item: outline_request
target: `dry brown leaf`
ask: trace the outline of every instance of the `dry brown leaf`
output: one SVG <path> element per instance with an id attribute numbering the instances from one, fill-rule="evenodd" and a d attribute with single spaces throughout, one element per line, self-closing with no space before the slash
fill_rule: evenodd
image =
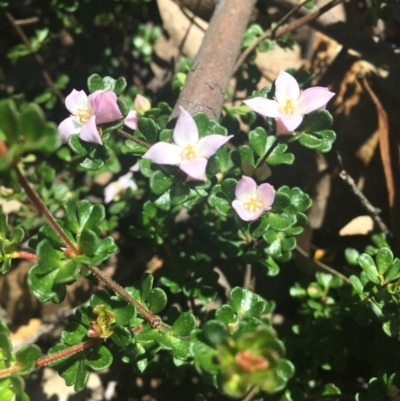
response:
<path id="1" fill-rule="evenodd" d="M 374 223 L 372 218 L 368 215 L 362 215 L 364 216 L 359 216 L 353 219 L 340 230 L 339 233 L 340 236 L 359 235 L 365 235 L 372 231 Z"/>

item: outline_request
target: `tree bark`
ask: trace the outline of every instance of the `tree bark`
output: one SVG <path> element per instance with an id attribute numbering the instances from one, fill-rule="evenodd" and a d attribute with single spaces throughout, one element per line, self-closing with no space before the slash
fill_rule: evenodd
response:
<path id="1" fill-rule="evenodd" d="M 239 52 L 243 35 L 257 0 L 221 0 L 217 5 L 198 53 L 195 58 L 191 69 L 171 116 L 171 120 L 176 118 L 179 112 L 180 105 L 190 113 L 203 112 L 210 118 L 218 119 L 220 115 L 226 90 Z"/>

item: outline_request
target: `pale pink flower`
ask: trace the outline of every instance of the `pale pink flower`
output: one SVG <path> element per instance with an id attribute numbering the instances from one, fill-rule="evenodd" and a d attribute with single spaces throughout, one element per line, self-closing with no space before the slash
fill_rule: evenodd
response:
<path id="1" fill-rule="evenodd" d="M 251 177 L 243 176 L 238 182 L 235 191 L 236 199 L 232 202 L 232 206 L 243 221 L 252 221 L 257 219 L 266 211 L 270 210 L 274 201 L 275 191 L 272 185 L 265 183 L 257 187 L 256 182 Z"/>
<path id="2" fill-rule="evenodd" d="M 142 157 L 158 164 L 177 165 L 184 172 L 188 175 L 188 179 L 195 180 L 206 181 L 206 177 L 205 173 L 208 160 L 216 151 L 233 137 L 233 135 L 227 136 L 214 134 L 199 138 L 199 131 L 193 118 L 184 108 L 180 107 L 180 111 L 173 135 L 174 143 L 159 142 L 153 145 Z"/>
<path id="3" fill-rule="evenodd" d="M 151 104 L 148 99 L 143 96 L 139 94 L 135 96 L 134 105 L 134 110 L 129 111 L 129 112 L 125 119 L 124 120 L 124 124 L 128 127 L 134 130 L 136 130 L 138 126 L 138 122 L 140 115 L 144 114 L 146 111 L 151 109 Z"/>
<path id="4" fill-rule="evenodd" d="M 78 134 L 81 139 L 87 142 L 102 144 L 101 137 L 97 129 L 97 125 L 111 122 L 122 119 L 122 115 L 117 104 L 117 98 L 116 94 L 108 89 L 99 90 L 88 96 L 83 90 L 79 91 L 73 90 L 66 98 L 65 103 L 66 107 L 71 114 L 71 116 L 62 121 L 58 127 L 63 143 L 67 142 L 69 136 L 73 134 Z"/>
<path id="5" fill-rule="evenodd" d="M 324 87 L 314 87 L 301 91 L 297 82 L 293 76 L 281 70 L 275 82 L 275 99 L 272 100 L 260 97 L 245 100 L 244 103 L 254 111 L 268 117 L 280 119 L 284 127 L 290 132 L 294 131 L 301 123 L 304 115 L 316 110 L 325 108 L 327 103 L 335 94 Z"/>
<path id="6" fill-rule="evenodd" d="M 113 181 L 104 188 L 104 202 L 109 203 L 121 192 L 129 188 L 133 190 L 137 190 L 138 188 L 136 184 L 132 179 L 133 173 L 131 168 L 129 172 L 124 175 L 119 177 L 117 181 Z"/>

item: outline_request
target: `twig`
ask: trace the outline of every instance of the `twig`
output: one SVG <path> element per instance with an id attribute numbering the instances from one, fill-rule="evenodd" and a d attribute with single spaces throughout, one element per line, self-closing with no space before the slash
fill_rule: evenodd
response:
<path id="1" fill-rule="evenodd" d="M 304 0 L 304 1 L 297 4 L 289 11 L 278 21 L 273 29 L 273 31 L 275 31 L 281 26 L 297 11 L 310 1 L 311 0 Z"/>
<path id="2" fill-rule="evenodd" d="M 273 38 L 275 39 L 299 28 L 304 25 L 309 23 L 328 11 L 332 8 L 339 4 L 345 0 L 332 0 L 332 1 L 323 6 L 317 10 L 299 19 L 294 21 L 285 27 L 277 29 L 268 29 L 258 38 L 244 50 L 238 59 L 235 65 L 233 74 L 236 73 L 240 66 L 262 41 L 268 38 Z M 299 9 L 298 7 L 295 11 Z"/>
<path id="3" fill-rule="evenodd" d="M 251 291 L 254 291 L 255 283 L 255 279 L 252 274 L 252 264 L 246 264 L 245 269 L 243 283 L 243 287 Z"/>
<path id="4" fill-rule="evenodd" d="M 71 252 L 75 255 L 80 255 L 80 251 L 78 247 L 72 243 L 63 230 L 54 218 L 37 194 L 29 184 L 17 165 L 14 166 L 19 182 L 26 192 L 29 198 L 34 204 L 38 210 L 46 219 L 48 223 L 54 231 L 60 238 Z M 129 294 L 117 283 L 109 277 L 106 273 L 95 267 L 85 265 L 86 268 L 97 278 L 128 302 L 134 304 L 137 309 L 150 324 L 152 328 L 157 328 L 161 326 L 170 327 L 165 324 L 157 317 L 149 311 L 141 304 Z"/>
<path id="5" fill-rule="evenodd" d="M 251 401 L 258 392 L 259 390 L 259 386 L 258 388 L 257 386 L 253 388 L 242 401 Z"/>
<path id="6" fill-rule="evenodd" d="M 360 53 L 362 58 L 378 66 L 387 64 L 400 67 L 400 49 L 384 40 L 377 37 L 373 37 L 369 34 L 357 27 L 352 26 L 345 22 L 339 21 L 335 16 L 330 13 L 326 13 L 317 19 L 314 19 L 309 23 L 311 27 L 319 31 L 333 39 L 345 47 Z M 291 9 L 296 4 L 297 0 L 268 0 L 268 5 L 275 5 L 281 8 Z M 300 15 L 311 15 L 312 12 L 304 8 L 298 11 Z"/>
<path id="7" fill-rule="evenodd" d="M 128 133 L 120 129 L 117 129 L 116 132 L 121 136 L 127 139 L 131 140 L 136 143 L 140 145 L 149 149 L 151 146 L 151 145 Z"/>
<path id="8" fill-rule="evenodd" d="M 338 152 L 337 157 L 340 165 L 342 169 L 339 175 L 350 187 L 353 192 L 359 199 L 361 203 L 373 219 L 383 233 L 389 236 L 393 236 L 391 232 L 379 216 L 380 210 L 374 207 L 365 196 L 358 188 L 354 180 L 347 172 L 343 167 L 341 156 L 340 156 Z"/>
<path id="9" fill-rule="evenodd" d="M 56 88 L 54 82 L 45 67 L 42 59 L 33 49 L 29 40 L 20 26 L 24 24 L 18 23 L 17 22 L 10 13 L 6 12 L 5 14 L 8 19 L 15 30 L 27 48 L 31 53 L 35 59 L 42 69 L 42 74 L 48 85 L 51 87 L 62 103 L 64 103 L 65 99 L 61 92 Z"/>
<path id="10" fill-rule="evenodd" d="M 30 17 L 30 18 L 15 20 L 14 20 L 16 25 L 22 26 L 23 25 L 29 25 L 34 24 L 40 21 L 38 17 Z"/>
<path id="11" fill-rule="evenodd" d="M 345 283 L 350 284 L 350 282 L 348 278 L 344 275 L 336 270 L 325 264 L 317 260 L 315 260 L 311 259 L 306 251 L 298 245 L 296 245 L 296 251 L 302 256 L 317 266 L 321 269 L 326 271 L 331 274 L 336 276 L 342 279 Z"/>

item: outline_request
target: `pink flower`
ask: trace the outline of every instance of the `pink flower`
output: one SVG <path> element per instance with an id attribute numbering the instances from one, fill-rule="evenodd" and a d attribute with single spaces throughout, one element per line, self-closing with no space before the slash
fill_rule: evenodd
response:
<path id="1" fill-rule="evenodd" d="M 135 98 L 134 103 L 134 110 L 129 111 L 128 115 L 127 116 L 124 120 L 124 124 L 128 127 L 134 130 L 136 130 L 138 121 L 140 115 L 144 114 L 147 110 L 151 109 L 151 104 L 148 99 L 143 96 L 138 94 Z"/>
<path id="2" fill-rule="evenodd" d="M 81 139 L 87 142 L 102 144 L 101 137 L 97 129 L 97 124 L 103 124 L 122 119 L 122 115 L 117 104 L 117 98 L 116 94 L 108 89 L 99 90 L 88 96 L 84 91 L 76 91 L 74 88 L 71 93 L 66 97 L 65 104 L 67 109 L 71 112 L 71 116 L 62 121 L 58 127 L 63 143 L 67 142 L 69 136 L 73 134 L 78 134 Z"/>
<path id="3" fill-rule="evenodd" d="M 254 111 L 268 117 L 280 119 L 287 132 L 292 132 L 301 124 L 304 115 L 316 110 L 325 108 L 327 103 L 335 94 L 324 87 L 313 87 L 301 92 L 297 82 L 293 76 L 281 70 L 275 82 L 275 100 L 258 97 L 246 100 L 243 102 Z"/>
<path id="4" fill-rule="evenodd" d="M 199 139 L 199 133 L 195 122 L 193 118 L 184 108 L 180 107 L 180 111 L 173 135 L 174 143 L 159 142 L 153 145 L 142 157 L 156 163 L 161 164 L 176 165 L 188 175 L 188 179 L 206 181 L 207 179 L 205 173 L 208 158 L 215 154 L 217 150 L 227 142 L 234 135 L 226 136 L 214 134 L 206 136 Z"/>
<path id="5" fill-rule="evenodd" d="M 118 180 L 110 183 L 104 189 L 104 202 L 109 203 L 121 192 L 129 188 L 134 189 L 132 190 L 137 190 L 138 188 L 136 184 L 132 179 L 133 173 L 132 167 L 128 173 L 118 178 Z"/>
<path id="6" fill-rule="evenodd" d="M 270 210 L 274 201 L 275 191 L 272 185 L 265 183 L 257 187 L 256 182 L 251 177 L 243 176 L 238 182 L 235 192 L 236 199 L 232 202 L 232 206 L 243 221 L 252 221 L 257 219 L 266 211 Z"/>

